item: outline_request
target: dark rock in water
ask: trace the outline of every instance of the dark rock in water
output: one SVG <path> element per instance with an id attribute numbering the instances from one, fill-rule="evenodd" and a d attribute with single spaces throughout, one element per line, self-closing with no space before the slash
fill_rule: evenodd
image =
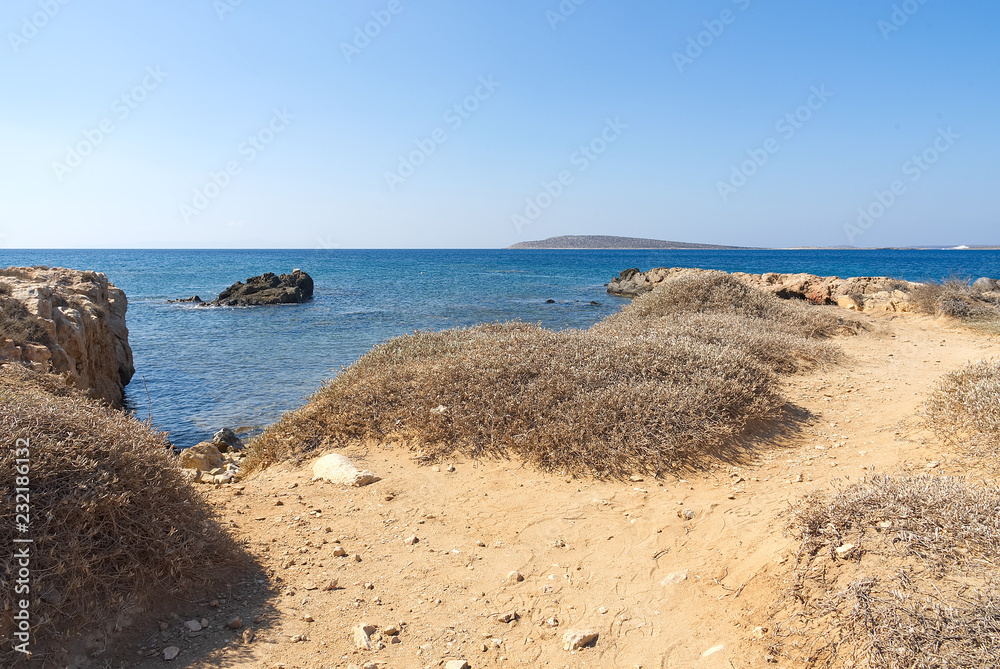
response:
<path id="1" fill-rule="evenodd" d="M 296 268 L 291 274 L 283 274 L 279 276 L 271 273 L 249 278 L 245 282 L 237 282 L 221 293 L 211 304 L 218 306 L 253 306 L 302 303 L 312 299 L 314 286 L 312 277 Z"/>
<path id="2" fill-rule="evenodd" d="M 212 443 L 222 452 L 232 451 L 235 452 L 243 450 L 244 445 L 238 436 L 229 428 L 224 428 L 213 435 Z"/>
<path id="3" fill-rule="evenodd" d="M 1000 282 L 987 277 L 981 277 L 972 284 L 973 289 L 976 290 L 986 292 L 997 290 L 1000 286 Z"/>
<path id="4" fill-rule="evenodd" d="M 168 300 L 167 303 L 203 303 L 202 299 L 196 295 L 192 297 L 173 300 Z"/>
<path id="5" fill-rule="evenodd" d="M 549 299 L 545 301 L 545 304 L 554 304 L 555 302 L 555 300 L 553 299 Z"/>

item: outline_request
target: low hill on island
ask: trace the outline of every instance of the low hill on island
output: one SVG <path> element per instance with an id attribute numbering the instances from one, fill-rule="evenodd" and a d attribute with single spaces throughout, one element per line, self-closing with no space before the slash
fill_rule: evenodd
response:
<path id="1" fill-rule="evenodd" d="M 512 249 L 743 249 L 748 247 L 726 246 L 679 242 L 650 239 L 602 235 L 568 235 L 548 238 L 544 240 L 520 242 L 507 248 Z"/>

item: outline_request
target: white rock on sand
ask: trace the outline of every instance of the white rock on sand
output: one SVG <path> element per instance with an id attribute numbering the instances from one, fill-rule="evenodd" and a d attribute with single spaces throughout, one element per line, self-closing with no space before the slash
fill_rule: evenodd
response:
<path id="1" fill-rule="evenodd" d="M 358 470 L 350 459 L 338 453 L 333 453 L 320 457 L 313 465 L 314 480 L 325 480 L 334 484 L 361 487 L 380 481 L 382 478 L 367 470 Z"/>
<path id="2" fill-rule="evenodd" d="M 587 646 L 595 642 L 599 636 L 599 632 L 594 629 L 588 629 L 584 630 L 571 630 L 564 635 L 563 642 L 564 651 L 574 651 Z"/>

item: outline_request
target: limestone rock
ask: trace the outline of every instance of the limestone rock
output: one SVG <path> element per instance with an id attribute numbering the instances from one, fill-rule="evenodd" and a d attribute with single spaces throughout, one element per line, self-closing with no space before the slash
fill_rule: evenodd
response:
<path id="1" fill-rule="evenodd" d="M 1000 283 L 996 280 L 986 277 L 982 277 L 975 280 L 972 285 L 973 289 L 978 291 L 987 292 L 996 290 L 1000 287 Z"/>
<path id="2" fill-rule="evenodd" d="M 217 306 L 258 306 L 284 304 L 296 304 L 305 302 L 313 298 L 314 283 L 311 276 L 296 268 L 291 274 L 277 275 L 270 273 L 248 278 L 245 283 L 237 282 L 225 290 L 212 303 L 202 303 Z"/>
<path id="3" fill-rule="evenodd" d="M 177 646 L 171 646 L 164 649 L 163 654 L 164 660 L 168 661 L 172 661 L 180 654 L 180 650 Z"/>
<path id="4" fill-rule="evenodd" d="M 357 649 L 364 650 L 373 650 L 374 646 L 371 639 L 371 635 L 378 629 L 373 625 L 363 623 L 354 629 L 354 642 Z"/>
<path id="5" fill-rule="evenodd" d="M 338 453 L 330 453 L 314 461 L 313 468 L 314 479 L 321 479 L 335 484 L 362 487 L 381 480 L 382 479 L 370 471 L 357 469 L 350 459 Z"/>
<path id="6" fill-rule="evenodd" d="M 584 630 L 571 630 L 566 633 L 563 638 L 563 646 L 565 651 L 574 651 L 595 643 L 599 636 L 598 630 L 594 629 L 586 629 Z"/>
<path id="7" fill-rule="evenodd" d="M 470 669 L 469 663 L 465 660 L 449 660 L 445 665 L 445 669 Z"/>
<path id="8" fill-rule="evenodd" d="M 125 319 L 127 300 L 124 292 L 110 283 L 104 274 L 59 268 L 50 269 L 18 267 L 0 271 L 0 282 L 4 287 L 0 300 L 18 303 L 23 314 L 33 322 L 34 339 L 24 342 L 0 341 L 0 357 L 21 361 L 38 370 L 63 376 L 67 383 L 115 406 L 120 406 L 124 397 L 124 389 L 135 372 Z"/>
<path id="9" fill-rule="evenodd" d="M 190 448 L 181 451 L 178 457 L 178 463 L 181 468 L 186 469 L 194 469 L 203 472 L 209 472 L 214 469 L 223 467 L 225 462 L 223 457 L 216 446 L 210 442 L 202 442 Z"/>

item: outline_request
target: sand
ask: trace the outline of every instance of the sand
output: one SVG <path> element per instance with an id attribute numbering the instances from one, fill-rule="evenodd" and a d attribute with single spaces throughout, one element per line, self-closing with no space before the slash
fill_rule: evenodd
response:
<path id="1" fill-rule="evenodd" d="M 597 481 L 544 474 L 514 462 L 480 462 L 459 459 L 435 466 L 420 462 L 410 449 L 372 444 L 344 450 L 360 468 L 375 471 L 383 480 L 364 488 L 344 488 L 313 481 L 310 464 L 278 466 L 237 486 L 203 487 L 235 536 L 245 539 L 262 572 L 226 592 L 208 593 L 163 620 L 166 632 L 152 626 L 131 651 L 135 666 L 317 668 L 373 665 L 382 668 L 435 667 L 463 659 L 472 667 L 766 667 L 772 610 L 789 583 L 795 544 L 785 533 L 788 507 L 807 493 L 874 472 L 967 473 L 968 463 L 922 428 L 921 405 L 941 375 L 974 360 L 1000 355 L 1000 340 L 941 320 L 905 314 L 868 318 L 872 331 L 839 340 L 848 359 L 842 364 L 791 377 L 785 386 L 799 431 L 776 439 L 760 437 L 745 461 L 659 480 Z M 600 633 L 595 645 L 571 652 L 562 649 L 567 631 L 593 628 Z M 380 627 L 372 642 L 386 647 L 373 651 L 356 649 L 354 630 L 361 622 Z M 196 637 L 185 636 L 183 621 L 205 619 L 211 624 Z M 166 664 L 161 653 L 168 645 L 180 648 L 178 658 Z M 399 624 L 398 643 L 380 631 Z M 225 623 L 239 615 L 245 626 L 231 631 Z M 252 643 L 242 640 L 247 627 L 255 631 Z M 795 666 L 783 657 L 776 666 Z"/>

